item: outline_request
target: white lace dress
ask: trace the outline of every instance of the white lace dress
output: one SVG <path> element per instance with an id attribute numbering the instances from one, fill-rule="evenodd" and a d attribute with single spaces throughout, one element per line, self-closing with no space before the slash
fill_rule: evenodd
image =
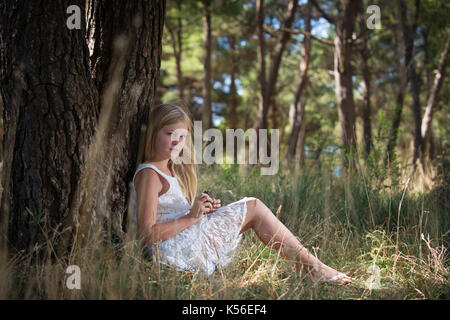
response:
<path id="1" fill-rule="evenodd" d="M 215 271 L 218 265 L 224 267 L 232 260 L 242 237 L 240 233 L 247 211 L 247 201 L 254 197 L 244 197 L 243 199 L 221 207 L 212 213 L 203 215 L 199 222 L 183 230 L 171 238 L 153 245 L 146 247 L 147 251 L 156 261 L 173 267 L 178 270 L 182 270 L 194 272 L 203 272 L 209 275 Z M 189 213 L 191 206 L 186 199 L 183 194 L 176 177 L 169 176 L 161 171 L 154 165 L 147 163 L 141 163 L 135 172 L 132 182 L 132 191 L 136 197 L 134 182 L 137 173 L 144 168 L 152 168 L 169 182 L 170 187 L 168 191 L 158 198 L 156 223 L 165 222 L 179 218 Z M 134 205 L 133 220 L 137 224 L 137 211 Z"/>

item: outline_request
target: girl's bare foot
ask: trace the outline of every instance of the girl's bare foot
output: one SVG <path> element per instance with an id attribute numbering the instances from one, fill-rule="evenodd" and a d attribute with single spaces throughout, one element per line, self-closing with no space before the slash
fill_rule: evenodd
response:
<path id="1" fill-rule="evenodd" d="M 307 275 L 312 281 L 320 283 L 334 283 L 342 285 L 345 284 L 350 283 L 355 279 L 326 265 L 322 264 L 320 267 L 316 268 Z"/>

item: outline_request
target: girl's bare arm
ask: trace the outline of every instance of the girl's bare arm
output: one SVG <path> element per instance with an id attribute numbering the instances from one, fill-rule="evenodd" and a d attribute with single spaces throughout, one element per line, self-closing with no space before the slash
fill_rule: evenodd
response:
<path id="1" fill-rule="evenodd" d="M 148 170 L 144 169 L 138 173 L 135 179 L 135 186 L 137 193 L 137 218 L 138 234 L 141 238 L 144 245 L 150 245 L 156 242 L 169 239 L 190 226 L 196 223 L 201 219 L 201 215 L 196 217 L 190 213 L 184 216 L 174 220 L 162 223 L 156 223 L 158 197 L 159 193 L 162 189 L 162 184 L 157 173 L 153 170 Z"/>

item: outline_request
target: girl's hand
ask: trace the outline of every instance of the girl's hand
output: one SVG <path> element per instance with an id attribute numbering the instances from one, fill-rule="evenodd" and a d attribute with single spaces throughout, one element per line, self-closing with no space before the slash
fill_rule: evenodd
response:
<path id="1" fill-rule="evenodd" d="M 221 206 L 221 200 L 219 199 L 212 198 L 213 202 L 212 203 L 212 207 L 210 211 L 208 212 L 211 213 L 217 211 Z"/>
<path id="2" fill-rule="evenodd" d="M 210 194 L 207 190 L 206 190 L 202 192 L 204 193 L 211 197 L 211 202 L 212 208 L 206 213 L 211 213 L 217 211 L 218 208 L 220 208 L 221 204 L 219 199 L 212 198 Z"/>
<path id="3" fill-rule="evenodd" d="M 210 213 L 213 208 L 213 200 L 208 194 L 204 193 L 201 194 L 195 198 L 191 209 L 189 213 L 187 214 L 194 218 L 200 220 L 203 214 L 205 214 Z"/>

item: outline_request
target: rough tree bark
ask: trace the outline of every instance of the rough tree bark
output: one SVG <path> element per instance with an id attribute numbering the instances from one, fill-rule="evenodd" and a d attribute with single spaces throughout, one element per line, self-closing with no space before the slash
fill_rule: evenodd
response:
<path id="1" fill-rule="evenodd" d="M 102 218 L 109 226 L 113 226 L 114 233 L 120 235 L 127 222 L 127 204 L 129 193 L 129 183 L 135 170 L 138 159 L 141 129 L 148 121 L 148 112 L 154 101 L 159 75 L 161 47 L 165 10 L 165 1 L 154 1 L 150 2 L 143 0 L 126 1 L 116 0 L 90 0 L 91 16 L 95 22 L 95 28 L 89 41 L 94 41 L 94 47 L 91 59 L 93 76 L 101 96 L 100 102 L 102 110 L 97 128 L 97 134 L 91 145 L 90 157 L 81 178 L 79 191 L 73 201 L 72 212 L 74 217 L 87 214 L 88 221 L 91 216 Z M 89 195 L 90 190 L 97 191 Z M 87 188 L 88 194 L 83 194 Z"/>
<path id="2" fill-rule="evenodd" d="M 1 20 L 1 91 L 5 104 L 4 118 L 7 132 L 4 142 L 8 149 L 2 182 L 5 187 L 2 197 L 2 208 L 9 212 L 9 242 L 17 249 L 29 249 L 38 239 L 39 224 L 49 231 L 53 229 L 58 232 L 65 226 L 76 228 L 82 211 L 88 222 L 93 216 L 106 217 L 107 223 L 115 223 L 117 233 L 122 231 L 121 224 L 126 214 L 129 181 L 135 169 L 142 124 L 147 122 L 148 109 L 153 102 L 159 71 L 165 1 L 133 1 L 105 0 L 44 2 L 9 0 L 0 4 Z M 75 3 L 81 8 L 82 18 L 81 29 L 70 30 L 66 27 L 67 7 Z M 87 24 L 84 18 L 85 2 L 87 7 Z M 2 218 L 6 215 L 2 209 Z"/>
<path id="3" fill-rule="evenodd" d="M 87 144 L 93 135 L 98 111 L 98 96 L 90 78 L 88 66 L 89 52 L 86 45 L 84 28 L 71 30 L 66 27 L 67 9 L 72 3 L 84 9 L 84 1 L 48 1 L 43 3 L 35 1 L 7 0 L 0 3 L 1 61 L 1 92 L 4 103 L 4 116 L 5 136 L 3 142 L 5 158 L 2 179 L 2 225 L 8 224 L 8 238 L 11 255 L 20 250 L 30 250 L 36 242 L 43 240 L 42 230 L 52 230 L 61 231 L 62 224 L 68 216 L 69 207 L 75 192 L 82 166 L 87 156 Z"/>

